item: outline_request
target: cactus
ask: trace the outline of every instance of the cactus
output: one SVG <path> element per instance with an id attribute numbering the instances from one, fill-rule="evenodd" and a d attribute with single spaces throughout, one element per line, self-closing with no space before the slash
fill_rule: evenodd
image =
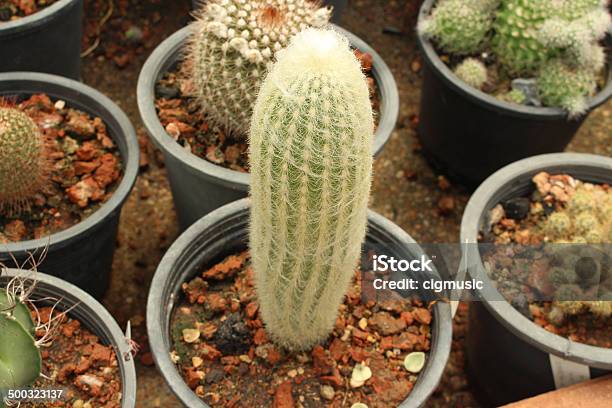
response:
<path id="1" fill-rule="evenodd" d="M 16 296 L 7 289 L 0 291 L 0 389 L 5 389 L 23 387 L 30 385 L 38 378 L 41 372 L 41 355 L 39 349 L 39 343 L 34 339 L 35 327 L 28 308 L 21 299 Z M 0 407 L 4 402 L 0 400 Z"/>
<path id="2" fill-rule="evenodd" d="M 46 142 L 35 123 L 28 115 L 16 108 L 0 106 L 0 214 L 7 214 L 11 215 L 18 212 L 27 207 L 32 196 L 43 189 L 47 179 L 49 168 Z"/>
<path id="3" fill-rule="evenodd" d="M 444 51 L 460 55 L 469 54 L 479 51 L 484 45 L 487 34 L 491 28 L 493 21 L 493 6 L 496 2 L 480 0 L 444 0 L 437 4 L 431 15 L 420 21 L 417 29 L 421 35 L 435 40 Z"/>
<path id="4" fill-rule="evenodd" d="M 512 89 L 512 90 L 497 96 L 500 100 L 517 104 L 523 104 L 526 102 L 527 98 L 524 92 L 518 89 Z"/>
<path id="5" fill-rule="evenodd" d="M 537 84 L 538 92 L 543 103 L 548 106 L 559 106 L 565 108 L 572 118 L 584 113 L 587 108 L 587 102 L 586 97 L 590 96 L 596 91 L 596 79 L 594 71 L 574 69 L 568 65 L 559 60 L 552 60 L 543 67 L 537 79 Z"/>
<path id="6" fill-rule="evenodd" d="M 474 58 L 467 58 L 455 68 L 454 73 L 463 81 L 474 88 L 481 89 L 488 79 L 487 68 L 482 62 Z"/>
<path id="7" fill-rule="evenodd" d="M 307 27 L 319 27 L 327 24 L 330 16 L 330 10 L 326 8 L 319 8 L 316 3 L 305 0 L 212 0 L 203 4 L 197 19 L 192 25 L 193 31 L 187 53 L 187 66 L 191 67 L 190 76 L 195 86 L 195 94 L 200 104 L 213 123 L 237 134 L 246 134 L 249 128 L 252 109 L 260 86 L 269 66 L 273 62 L 275 53 L 284 48 L 292 35 Z"/>
<path id="8" fill-rule="evenodd" d="M 278 54 L 278 59 L 262 86 L 254 108 L 250 136 L 250 156 L 252 173 L 251 192 L 252 201 L 250 242 L 257 295 L 263 320 L 271 338 L 281 345 L 293 349 L 305 349 L 325 339 L 333 328 L 338 309 L 347 290 L 357 265 L 367 223 L 367 210 L 372 168 L 371 145 L 374 126 L 366 79 L 346 39 L 331 30 L 307 29 L 294 37 L 287 49 Z"/>

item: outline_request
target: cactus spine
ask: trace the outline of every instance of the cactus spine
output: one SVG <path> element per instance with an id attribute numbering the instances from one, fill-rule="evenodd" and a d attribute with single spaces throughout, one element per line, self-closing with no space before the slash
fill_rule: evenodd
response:
<path id="1" fill-rule="evenodd" d="M 230 131 L 246 134 L 250 125 L 251 110 L 262 82 L 276 52 L 287 46 L 290 36 L 307 27 L 319 27 L 327 24 L 330 16 L 330 9 L 318 7 L 315 2 L 304 0 L 212 0 L 204 3 L 193 26 L 193 32 L 187 56 L 191 70 L 190 75 L 195 86 L 195 92 L 200 104 L 214 124 Z"/>
<path id="2" fill-rule="evenodd" d="M 263 84 L 254 109 L 250 137 L 250 156 L 252 173 L 251 192 L 252 201 L 250 245 L 253 258 L 256 288 L 263 320 L 270 335 L 277 343 L 292 349 L 306 349 L 326 338 L 332 330 L 338 310 L 356 268 L 365 234 L 372 165 L 371 148 L 374 127 L 366 80 L 358 62 L 345 39 L 332 30 L 307 29 L 294 37 L 288 48 L 278 55 L 278 60 Z"/>
<path id="3" fill-rule="evenodd" d="M 33 195 L 42 190 L 46 182 L 49 168 L 46 142 L 38 127 L 28 115 L 16 108 L 0 106 L 0 214 L 6 213 L 11 214 L 16 213 L 28 206 L 29 201 Z"/>

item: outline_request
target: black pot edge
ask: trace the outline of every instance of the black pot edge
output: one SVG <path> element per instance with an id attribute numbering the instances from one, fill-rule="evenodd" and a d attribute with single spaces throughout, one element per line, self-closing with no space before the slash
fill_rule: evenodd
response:
<path id="1" fill-rule="evenodd" d="M 99 337 L 106 337 L 106 343 L 112 345 L 115 352 L 121 373 L 122 385 L 122 408 L 135 408 L 137 384 L 135 365 L 124 334 L 111 314 L 97 301 L 93 297 L 74 285 L 56 277 L 39 272 L 35 272 L 16 269 L 2 269 L 0 273 L 0 280 L 20 276 L 36 279 L 37 283 L 45 292 L 45 296 L 57 297 L 65 305 L 78 305 L 69 314 L 78 319 L 81 323 Z M 35 289 L 34 294 L 41 290 Z M 129 356 L 127 359 L 123 356 Z"/>
<path id="2" fill-rule="evenodd" d="M 170 279 L 172 266 L 200 233 L 218 222 L 248 210 L 250 200 L 245 198 L 226 205 L 210 213 L 188 228 L 170 247 L 159 264 L 151 284 L 147 302 L 147 330 L 151 351 L 157 367 L 172 391 L 186 407 L 210 408 L 186 385 L 169 356 L 170 346 L 164 339 L 167 335 L 162 328 L 162 321 L 170 317 L 165 315 L 161 302 L 167 296 L 167 286 Z M 401 404 L 400 408 L 421 407 L 437 386 L 445 368 L 450 352 L 452 337 L 452 320 L 449 303 L 437 302 L 434 309 L 434 320 L 436 335 L 430 349 L 430 356 L 422 373 L 426 376 L 421 376 L 407 399 Z M 404 244 L 415 244 L 414 240 L 398 226 L 375 212 L 368 210 L 369 221 L 374 223 Z M 177 299 L 173 293 L 169 297 L 173 303 Z"/>
<path id="3" fill-rule="evenodd" d="M 56 14 L 65 12 L 68 8 L 70 6 L 77 2 L 77 0 L 60 0 L 55 3 L 31 15 L 7 22 L 0 22 L 0 37 L 4 41 L 8 40 L 8 37 L 19 35 L 24 32 L 35 30 L 42 26 L 49 20 L 57 17 Z"/>
<path id="4" fill-rule="evenodd" d="M 488 210 L 501 201 L 498 197 L 504 189 L 506 194 L 523 186 L 525 182 L 518 182 L 517 177 L 530 177 L 541 171 L 574 173 L 578 173 L 577 178 L 595 182 L 610 182 L 612 178 L 612 158 L 588 154 L 574 153 L 553 153 L 526 158 L 506 166 L 487 178 L 474 193 L 470 199 L 463 214 L 460 233 L 461 241 L 468 244 L 476 243 L 482 220 Z M 541 350 L 578 363 L 606 370 L 612 369 L 612 349 L 606 349 L 570 341 L 566 338 L 553 334 L 538 326 L 520 313 L 506 301 L 488 301 L 481 291 L 475 291 L 476 301 L 482 301 L 489 312 L 509 330 L 522 340 Z M 488 277 L 479 254 L 474 245 L 467 245 L 473 249 L 469 250 L 470 265 L 474 265 L 475 271 L 470 270 L 470 275 L 483 280 L 486 291 L 493 291 L 497 299 L 501 298 Z"/>
<path id="5" fill-rule="evenodd" d="M 0 73 L 0 92 L 2 92 L 2 83 L 9 82 L 35 84 L 28 89 L 22 89 L 22 91 L 43 92 L 45 84 L 51 84 L 61 87 L 69 97 L 64 97 L 59 93 L 51 93 L 50 96 L 64 99 L 68 103 L 73 99 L 79 99 L 94 100 L 105 107 L 109 114 L 113 116 L 121 128 L 127 147 L 127 156 L 121 156 L 124 164 L 123 173 L 123 178 L 109 200 L 83 221 L 69 228 L 46 237 L 38 239 L 6 244 L 2 244 L 1 251 L 15 254 L 31 252 L 47 246 L 64 247 L 75 237 L 96 226 L 100 221 L 109 217 L 116 211 L 120 211 L 121 207 L 127 198 L 137 178 L 139 166 L 139 147 L 134 129 L 127 115 L 109 98 L 93 88 L 74 80 L 55 75 L 31 72 L 11 72 L 7 73 Z M 110 134 L 111 138 L 115 139 L 119 136 Z"/>
<path id="6" fill-rule="evenodd" d="M 235 190 L 248 191 L 250 175 L 216 165 L 187 152 L 179 145 L 168 137 L 159 120 L 153 102 L 155 97 L 154 92 L 155 84 L 160 72 L 167 70 L 174 61 L 170 58 L 180 51 L 191 29 L 189 25 L 177 31 L 157 46 L 146 61 L 139 75 L 137 87 L 137 96 L 138 108 L 148 134 L 157 147 L 177 160 L 186 164 L 190 171 L 197 174 L 203 173 L 212 180 Z M 330 25 L 336 30 L 348 38 L 350 43 L 371 54 L 373 58 L 373 75 L 380 85 L 381 93 L 381 113 L 373 148 L 375 156 L 379 153 L 390 137 L 399 116 L 399 96 L 395 80 L 389 68 L 379 55 L 365 42 L 351 33 L 335 25 Z M 382 94 L 383 85 L 387 93 Z M 382 106 L 388 106 L 386 110 L 382 110 Z"/>
<path id="7" fill-rule="evenodd" d="M 560 108 L 548 107 L 537 107 L 514 104 L 500 100 L 486 93 L 472 87 L 460 81 L 445 63 L 441 61 L 431 42 L 417 32 L 416 34 L 417 42 L 421 51 L 425 61 L 439 77 L 453 89 L 463 95 L 469 100 L 479 105 L 487 108 L 493 111 L 502 113 L 506 115 L 541 120 L 545 119 L 554 120 L 565 119 L 570 120 L 566 111 Z M 612 95 L 612 67 L 609 68 L 607 85 L 594 96 L 588 99 L 588 111 L 591 111 L 606 102 Z M 429 14 L 436 0 L 425 0 L 421 7 L 418 17 L 419 22 Z"/>

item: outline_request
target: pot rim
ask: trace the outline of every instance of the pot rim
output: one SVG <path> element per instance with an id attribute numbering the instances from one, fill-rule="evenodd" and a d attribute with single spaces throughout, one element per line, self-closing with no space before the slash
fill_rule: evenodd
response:
<path id="1" fill-rule="evenodd" d="M 459 80 L 451 70 L 439 57 L 430 40 L 426 39 L 416 31 L 417 42 L 426 62 L 432 69 L 438 77 L 442 79 L 447 86 L 464 96 L 472 102 L 489 109 L 506 115 L 540 120 L 545 119 L 553 120 L 566 119 L 570 120 L 566 111 L 557 107 L 538 107 L 514 104 L 500 100 Z M 612 95 L 612 67 L 608 66 L 608 79 L 605 87 L 596 94 L 588 99 L 588 111 L 593 110 L 607 101 Z M 425 0 L 420 9 L 418 17 L 419 23 L 429 14 L 436 0 Z M 571 120 L 580 120 L 581 117 Z"/>
<path id="2" fill-rule="evenodd" d="M 199 220 L 180 235 L 168 250 L 159 264 L 151 283 L 147 304 L 147 330 L 151 351 L 158 369 L 173 392 L 185 406 L 207 408 L 211 408 L 195 394 L 187 385 L 170 358 L 171 345 L 164 331 L 177 300 L 176 293 L 168 293 L 170 282 L 177 273 L 174 266 L 177 261 L 187 253 L 200 249 L 192 247 L 197 238 L 219 223 L 248 212 L 250 205 L 250 198 L 245 198 L 233 202 L 217 209 Z M 425 368 L 410 394 L 399 406 L 405 408 L 421 406 L 435 389 L 442 375 L 449 356 L 452 338 L 452 318 L 449 303 L 437 302 L 434 307 L 434 320 L 432 342 Z M 368 209 L 368 218 L 370 226 L 386 232 L 393 237 L 395 244 L 403 246 L 417 244 L 405 231 L 391 221 Z M 169 302 L 171 309 L 166 311 L 166 305 L 161 302 Z"/>
<path id="3" fill-rule="evenodd" d="M 44 287 L 45 291 L 54 292 L 61 301 L 63 306 L 71 305 L 78 305 L 78 307 L 69 313 L 91 331 L 99 337 L 105 336 L 109 339 L 105 342 L 113 347 L 119 365 L 122 384 L 121 396 L 122 394 L 121 404 L 122 408 L 135 408 L 137 384 L 135 364 L 125 336 L 115 319 L 102 304 L 80 288 L 61 279 L 41 272 L 19 269 L 7 268 L 0 270 L 0 281 L 17 276 L 23 276 L 29 279 L 33 278 Z M 93 327 L 92 321 L 96 323 L 97 327 Z M 130 356 L 127 360 L 124 356 Z M 34 294 L 38 293 L 36 288 Z"/>
<path id="4" fill-rule="evenodd" d="M 127 147 L 125 153 L 120 151 L 123 163 L 123 177 L 109 200 L 103 203 L 99 209 L 91 214 L 84 220 L 66 229 L 42 238 L 4 244 L 0 248 L 0 253 L 16 253 L 30 252 L 47 246 L 62 247 L 68 245 L 72 240 L 86 231 L 96 227 L 101 221 L 113 215 L 114 211 L 119 211 L 127 198 L 137 178 L 139 163 L 139 148 L 135 131 L 128 117 L 112 100 L 98 91 L 80 82 L 60 76 L 42 73 L 29 72 L 0 73 L 0 95 L 7 94 L 18 94 L 42 92 L 55 99 L 61 99 L 66 101 L 68 105 L 85 106 L 82 110 L 91 115 L 101 117 L 101 112 L 105 113 L 116 121 L 120 134 L 108 133 L 116 144 L 118 139 L 123 138 Z M 57 88 L 52 91 L 44 91 L 49 84 Z M 92 102 L 98 109 L 87 108 Z"/>
<path id="5" fill-rule="evenodd" d="M 155 85 L 159 77 L 175 62 L 192 30 L 192 25 L 188 25 L 174 33 L 161 43 L 155 49 L 147 59 L 139 75 L 137 87 L 137 98 L 138 108 L 148 134 L 156 146 L 161 149 L 164 153 L 185 164 L 189 171 L 198 174 L 202 173 L 214 181 L 241 191 L 248 191 L 250 174 L 237 171 L 214 164 L 187 151 L 167 134 L 160 122 L 154 105 L 155 95 Z M 390 137 L 395 127 L 399 114 L 399 96 L 397 86 L 391 71 L 378 53 L 364 41 L 350 32 L 333 24 L 329 24 L 332 28 L 348 38 L 351 45 L 372 55 L 373 63 L 372 73 L 379 87 L 381 105 L 379 122 L 375 135 L 372 149 L 375 155 L 379 153 Z"/>
<path id="6" fill-rule="evenodd" d="M 60 13 L 66 11 L 68 7 L 79 2 L 81 0 L 58 0 L 58 1 L 43 9 L 30 15 L 8 22 L 0 22 L 0 38 L 17 35 L 23 32 L 34 30 L 46 24 L 50 20 L 58 17 Z"/>
<path id="7" fill-rule="evenodd" d="M 526 184 L 522 181 L 518 181 L 518 177 L 528 177 L 529 183 L 532 176 L 541 171 L 585 174 L 576 178 L 596 183 L 605 182 L 612 182 L 612 158 L 590 154 L 572 153 L 553 153 L 530 157 L 513 163 L 502 168 L 486 179 L 474 193 L 468 202 L 462 219 L 460 237 L 469 249 L 462 249 L 463 256 L 469 256 L 471 268 L 470 276 L 484 280 L 484 289 L 473 292 L 477 298 L 473 301 L 481 301 L 494 318 L 524 341 L 539 349 L 574 362 L 604 369 L 612 369 L 612 350 L 571 341 L 564 337 L 548 332 L 517 311 L 511 304 L 503 300 L 490 300 L 482 292 L 492 292 L 495 299 L 503 299 L 502 295 L 497 291 L 485 270 L 476 244 L 482 221 L 490 209 L 501 201 L 498 196 L 503 191 L 506 195 L 510 195 Z"/>

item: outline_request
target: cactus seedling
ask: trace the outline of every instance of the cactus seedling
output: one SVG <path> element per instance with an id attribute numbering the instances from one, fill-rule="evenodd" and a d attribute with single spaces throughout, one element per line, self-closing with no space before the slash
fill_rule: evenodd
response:
<path id="1" fill-rule="evenodd" d="M 320 27 L 328 23 L 331 11 L 326 8 L 319 8 L 316 3 L 305 0 L 213 0 L 204 3 L 193 26 L 193 32 L 187 56 L 192 71 L 190 76 L 195 86 L 195 93 L 201 106 L 206 112 L 213 123 L 230 131 L 246 134 L 249 128 L 252 108 L 263 79 L 274 58 L 275 53 L 287 46 L 290 37 L 306 27 Z"/>
<path id="2" fill-rule="evenodd" d="M 272 339 L 290 349 L 306 349 L 326 338 L 333 328 L 338 309 L 347 290 L 358 262 L 367 222 L 367 210 L 372 168 L 371 145 L 374 126 L 366 79 L 358 61 L 350 49 L 347 40 L 332 30 L 308 29 L 294 36 L 288 48 L 278 54 L 278 59 L 261 88 L 254 110 L 251 129 L 250 156 L 252 173 L 251 192 L 252 199 L 250 244 L 253 261 L 256 288 L 263 320 Z"/>
<path id="3" fill-rule="evenodd" d="M 0 106 L 0 213 L 6 213 L 10 214 L 17 213 L 22 209 L 27 206 L 32 196 L 43 189 L 46 181 L 49 168 L 45 141 L 37 126 L 28 115 L 16 108 L 4 106 Z"/>
<path id="4" fill-rule="evenodd" d="M 486 83 L 488 78 L 486 66 L 481 62 L 474 58 L 467 58 L 456 67 L 454 71 L 458 77 L 469 85 L 475 88 L 480 89 Z"/>

